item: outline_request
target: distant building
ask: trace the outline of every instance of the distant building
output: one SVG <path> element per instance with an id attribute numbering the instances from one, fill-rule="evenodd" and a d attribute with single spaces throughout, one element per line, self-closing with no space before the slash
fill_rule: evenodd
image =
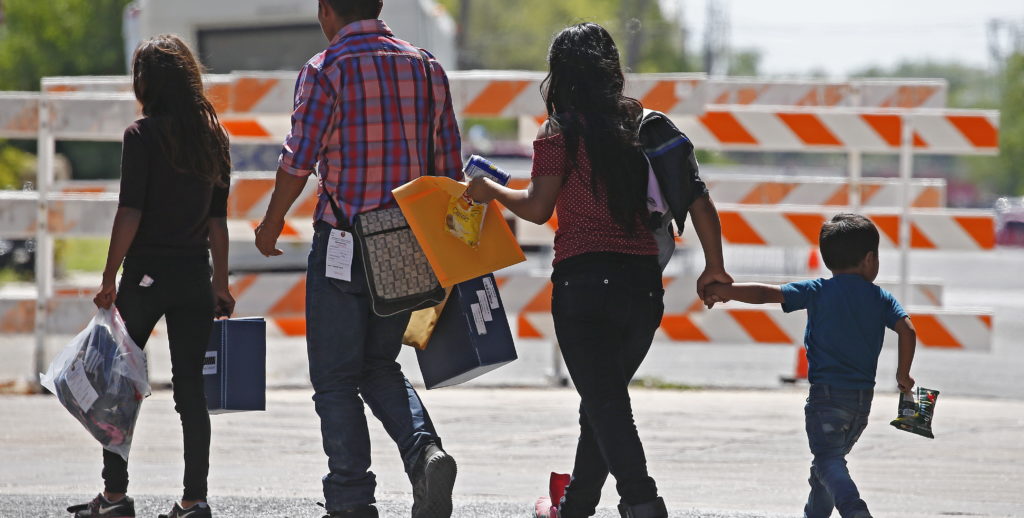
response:
<path id="1" fill-rule="evenodd" d="M 126 60 L 130 57 L 138 43 L 147 38 L 164 33 L 174 33 L 186 40 L 198 53 L 210 72 L 298 70 L 305 61 L 325 47 L 326 42 L 316 19 L 316 3 L 310 0 L 136 0 L 125 9 L 123 27 L 126 44 Z M 455 24 L 450 15 L 433 0 L 385 0 L 382 17 L 398 36 L 433 52 L 447 69 L 456 68 Z"/>

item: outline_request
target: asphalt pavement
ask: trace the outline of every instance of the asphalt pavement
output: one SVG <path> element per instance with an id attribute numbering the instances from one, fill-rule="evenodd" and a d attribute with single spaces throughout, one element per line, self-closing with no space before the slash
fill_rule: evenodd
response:
<path id="1" fill-rule="evenodd" d="M 652 472 L 674 517 L 799 516 L 806 495 L 809 455 L 803 430 L 803 388 L 771 390 L 634 390 L 633 403 Z M 850 459 L 851 470 L 875 515 L 911 518 L 950 516 L 1024 516 L 1024 442 L 1024 401 L 940 396 L 936 412 L 934 441 L 894 429 L 887 422 L 896 414 L 897 394 L 880 390 L 876 397 L 871 423 Z M 457 388 L 422 392 L 448 451 L 459 461 L 455 517 L 529 517 L 534 500 L 546 490 L 548 472 L 570 470 L 577 428 L 577 395 L 570 389 L 478 389 Z M 276 390 L 269 392 L 268 411 L 214 416 L 210 483 L 211 504 L 220 516 L 319 517 L 320 479 L 326 467 L 310 390 Z M 100 488 L 100 452 L 98 446 L 53 398 L 44 396 L 0 396 L 0 459 L 0 517 L 59 517 L 66 505 L 91 498 Z M 179 492 L 182 468 L 180 427 L 168 391 L 158 391 L 146 402 L 135 438 L 131 461 L 132 489 L 143 517 L 165 511 Z M 370 417 L 374 464 L 383 517 L 408 516 L 412 493 L 395 448 L 377 422 Z M 610 481 L 603 495 L 601 517 L 613 517 L 617 496 Z"/>

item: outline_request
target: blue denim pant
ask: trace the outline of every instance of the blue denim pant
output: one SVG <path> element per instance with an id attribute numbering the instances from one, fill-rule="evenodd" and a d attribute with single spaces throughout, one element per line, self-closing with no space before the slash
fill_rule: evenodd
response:
<path id="1" fill-rule="evenodd" d="M 420 398 L 404 375 L 396 360 L 402 346 L 401 340 L 410 317 L 408 313 L 385 318 L 373 314 L 363 268 L 357 248 L 352 271 L 352 282 L 326 278 L 326 250 L 331 227 L 321 222 L 317 226 L 308 262 L 306 293 L 307 345 L 311 383 L 314 389 L 315 408 L 320 418 L 323 446 L 328 458 L 329 473 L 322 478 L 327 511 L 343 511 L 374 502 L 375 476 L 369 469 L 371 464 L 370 442 L 364 408 L 364 401 L 397 445 L 407 471 L 410 475 L 423 448 L 430 443 L 440 445 L 429 416 Z"/>
<path id="2" fill-rule="evenodd" d="M 869 516 L 868 509 L 850 475 L 845 458 L 859 438 L 867 425 L 874 391 L 870 389 L 861 390 L 843 389 L 814 383 L 810 388 L 805 408 L 806 430 L 813 458 L 809 481 L 811 488 L 804 512 L 805 518 L 828 518 L 835 507 L 843 518 Z"/>

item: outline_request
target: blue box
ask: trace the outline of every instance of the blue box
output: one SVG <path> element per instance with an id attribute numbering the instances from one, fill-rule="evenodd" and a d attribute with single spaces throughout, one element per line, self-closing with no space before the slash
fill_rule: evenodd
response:
<path id="1" fill-rule="evenodd" d="M 427 389 L 446 387 L 466 382 L 518 359 L 515 344 L 493 275 L 488 275 L 458 284 L 454 287 L 425 350 L 417 350 L 418 363 Z"/>
<path id="2" fill-rule="evenodd" d="M 207 406 L 211 414 L 246 411 L 265 411 L 266 371 L 266 322 L 261 318 L 215 320 L 207 349 L 203 372 Z"/>

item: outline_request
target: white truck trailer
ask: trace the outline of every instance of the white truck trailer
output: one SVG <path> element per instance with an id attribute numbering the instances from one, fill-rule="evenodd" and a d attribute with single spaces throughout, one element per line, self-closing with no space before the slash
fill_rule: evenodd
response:
<path id="1" fill-rule="evenodd" d="M 165 33 L 173 33 L 182 37 L 197 51 L 210 72 L 297 70 L 305 61 L 325 47 L 326 42 L 316 19 L 317 0 L 136 0 L 127 7 L 124 14 L 124 33 L 128 60 L 139 42 L 146 38 Z M 385 0 L 382 17 L 399 37 L 431 51 L 448 70 L 456 67 L 455 24 L 451 16 L 433 0 Z"/>

